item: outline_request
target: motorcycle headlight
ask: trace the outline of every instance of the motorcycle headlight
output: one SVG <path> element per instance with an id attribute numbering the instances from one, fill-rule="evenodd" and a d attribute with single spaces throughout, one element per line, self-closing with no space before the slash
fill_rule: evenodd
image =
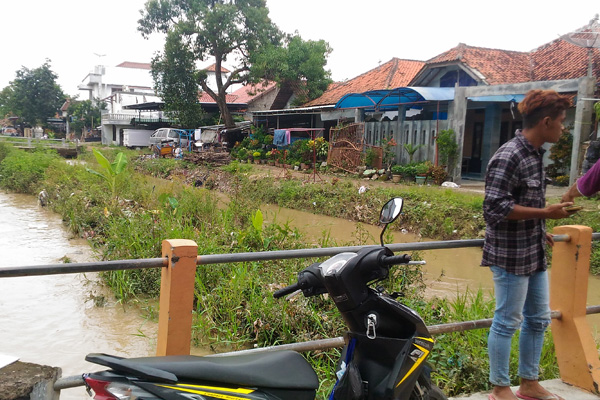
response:
<path id="1" fill-rule="evenodd" d="M 357 256 L 357 254 L 352 252 L 344 252 L 332 257 L 320 265 L 322 276 L 329 276 L 334 274 L 344 268 L 348 261 Z"/>

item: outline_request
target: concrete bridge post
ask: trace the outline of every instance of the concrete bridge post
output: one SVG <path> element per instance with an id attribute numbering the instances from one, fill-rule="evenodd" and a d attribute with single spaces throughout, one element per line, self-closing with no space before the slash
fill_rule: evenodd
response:
<path id="1" fill-rule="evenodd" d="M 198 246 L 194 241 L 182 239 L 172 239 L 162 241 L 162 255 L 168 262 L 168 266 L 162 268 L 161 279 L 159 322 L 157 345 L 157 356 L 176 355 L 190 355 L 190 349 L 194 290 Z"/>
<path id="2" fill-rule="evenodd" d="M 586 318 L 586 308 L 590 259 L 592 238 L 592 231 L 591 227 L 570 225 L 555 227 L 552 233 L 569 235 L 570 241 L 555 243 L 553 249 L 550 288 L 550 308 L 561 313 L 561 319 L 553 319 L 551 327 L 561 379 L 566 383 L 599 394 L 600 374 L 600 362 L 596 345 Z"/>

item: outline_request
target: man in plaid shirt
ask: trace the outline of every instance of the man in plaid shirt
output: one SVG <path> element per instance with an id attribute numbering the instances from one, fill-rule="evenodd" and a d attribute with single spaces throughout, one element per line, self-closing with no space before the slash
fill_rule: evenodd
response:
<path id="1" fill-rule="evenodd" d="M 570 100 L 554 91 L 531 90 L 518 107 L 523 117 L 524 130 L 516 132 L 515 137 L 500 147 L 488 164 L 485 183 L 485 198 L 483 206 L 486 229 L 482 265 L 489 266 L 493 274 L 495 287 L 496 307 L 488 339 L 488 349 L 490 364 L 490 382 L 495 386 L 489 400 L 517 399 L 535 400 L 561 399 L 542 388 L 538 381 L 539 363 L 545 330 L 550 322 L 549 294 L 545 250 L 546 244 L 553 244 L 552 236 L 545 232 L 545 219 L 559 219 L 571 215 L 563 208 L 573 203 L 568 202 L 545 206 L 545 174 L 543 168 L 543 143 L 557 143 L 562 133 L 566 110 L 570 105 Z M 512 335 L 520 326 L 521 330 L 519 345 L 519 374 L 521 382 L 515 396 L 510 388 L 509 361 Z"/>

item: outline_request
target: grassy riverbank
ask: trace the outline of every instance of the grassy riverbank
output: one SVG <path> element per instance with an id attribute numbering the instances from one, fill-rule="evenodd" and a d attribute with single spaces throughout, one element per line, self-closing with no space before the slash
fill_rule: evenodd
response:
<path id="1" fill-rule="evenodd" d="M 263 202 L 375 224 L 382 203 L 393 196 L 403 196 L 408 202 L 401 226 L 426 237 L 439 239 L 480 237 L 483 226 L 481 211 L 482 195 L 462 193 L 448 189 L 392 185 L 375 186 L 359 195 L 357 185 L 342 178 L 313 183 L 256 175 L 248 165 L 231 165 L 223 169 L 201 168 L 172 160 L 145 159 L 133 162 L 138 153 L 126 152 L 130 161 L 116 181 L 116 194 L 113 198 L 105 182 L 78 163 L 68 164 L 57 157 L 43 152 L 25 153 L 0 143 L 0 187 L 34 195 L 45 189 L 50 207 L 61 215 L 73 233 L 88 238 L 104 260 L 158 257 L 161 252 L 161 241 L 166 238 L 187 238 L 198 243 L 200 254 L 209 254 L 303 248 L 309 242 L 290 226 L 264 223 L 258 206 Z M 298 271 L 315 260 L 240 263 L 197 268 L 194 325 L 194 341 L 200 345 L 234 349 L 338 336 L 343 333 L 343 326 L 333 304 L 325 299 L 296 297 L 290 302 L 273 300 L 271 292 L 292 282 Z M 487 389 L 486 329 L 468 332 L 439 335 L 431 361 L 436 371 L 433 377 L 448 395 Z M 405 300 L 421 314 L 428 325 L 457 321 L 491 317 L 494 305 L 480 293 L 468 293 L 451 302 L 441 299 L 425 300 L 420 272 L 400 268 L 389 283 L 389 287 L 407 294 Z M 105 273 L 105 279 L 120 300 L 158 295 L 160 275 L 158 269 Z M 309 353 L 308 358 L 318 371 L 322 382 L 321 398 L 333 384 L 332 372 L 338 351 Z M 558 376 L 551 341 L 547 340 L 544 355 L 542 379 L 550 379 Z M 320 238 L 320 246 L 361 244 L 361 234 L 351 243 L 339 243 L 328 237 Z M 99 170 L 100 166 L 89 153 L 82 157 L 90 168 Z M 110 161 L 115 160 L 116 149 L 101 150 Z M 215 190 L 222 190 L 230 196 L 225 203 Z"/>

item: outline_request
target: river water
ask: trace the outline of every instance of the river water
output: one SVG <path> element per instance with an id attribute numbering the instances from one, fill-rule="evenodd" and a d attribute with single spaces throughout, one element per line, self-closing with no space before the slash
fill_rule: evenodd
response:
<path id="1" fill-rule="evenodd" d="M 87 371 L 102 369 L 84 361 L 85 354 L 95 352 L 103 352 L 127 357 L 155 355 L 157 324 L 140 317 L 140 311 L 136 306 L 115 304 L 113 296 L 100 287 L 95 274 L 77 274 L 0 279 L 0 355 L 13 355 L 24 361 L 61 367 L 65 376 L 77 375 Z M 52 264 L 60 263 L 64 256 L 75 262 L 92 261 L 94 256 L 85 240 L 71 238 L 59 216 L 38 206 L 35 197 L 0 192 L 0 252 L 4 255 L 0 267 Z M 481 288 L 491 296 L 492 281 L 489 269 L 479 267 L 481 251 L 478 247 L 421 252 L 428 265 L 424 269 L 428 296 L 451 297 L 469 288 L 475 290 Z M 338 241 L 329 245 L 340 245 L 356 237 L 356 223 L 344 220 L 270 206 L 263 206 L 266 219 L 298 226 L 308 239 L 318 243 L 324 232 Z M 588 304 L 600 304 L 600 278 L 590 277 Z M 65 390 L 61 393 L 61 400 L 87 399 L 82 387 Z M 394 232 L 394 242 L 401 243 L 413 242 L 421 239 L 408 233 Z M 378 227 L 361 225 L 371 236 L 370 243 L 377 243 L 380 231 Z M 588 317 L 595 333 L 600 326 L 600 316 Z M 108 302 L 101 307 L 95 306 L 94 297 L 104 297 Z M 192 354 L 203 354 L 203 349 L 193 349 Z M 410 205 L 406 205 L 405 212 L 410 212 Z"/>
<path id="2" fill-rule="evenodd" d="M 129 356 L 139 356 L 154 355 L 157 325 L 140 317 L 137 307 L 116 305 L 113 297 L 99 289 L 95 274 L 59 275 L 9 278 L 0 278 L 0 355 L 19 357 L 21 361 L 48 365 L 62 368 L 63 376 L 75 375 L 102 368 L 86 362 L 84 358 L 87 353 L 100 352 Z M 63 257 L 67 257 L 73 262 L 93 262 L 93 254 L 85 240 L 71 238 L 58 215 L 38 206 L 35 197 L 0 192 L 0 252 L 3 256 L 0 262 L 0 267 L 44 265 L 61 263 Z M 84 389 L 80 387 L 62 391 L 61 400 L 89 399 Z M 108 302 L 102 307 L 95 306 L 92 296 L 104 296 Z"/>

